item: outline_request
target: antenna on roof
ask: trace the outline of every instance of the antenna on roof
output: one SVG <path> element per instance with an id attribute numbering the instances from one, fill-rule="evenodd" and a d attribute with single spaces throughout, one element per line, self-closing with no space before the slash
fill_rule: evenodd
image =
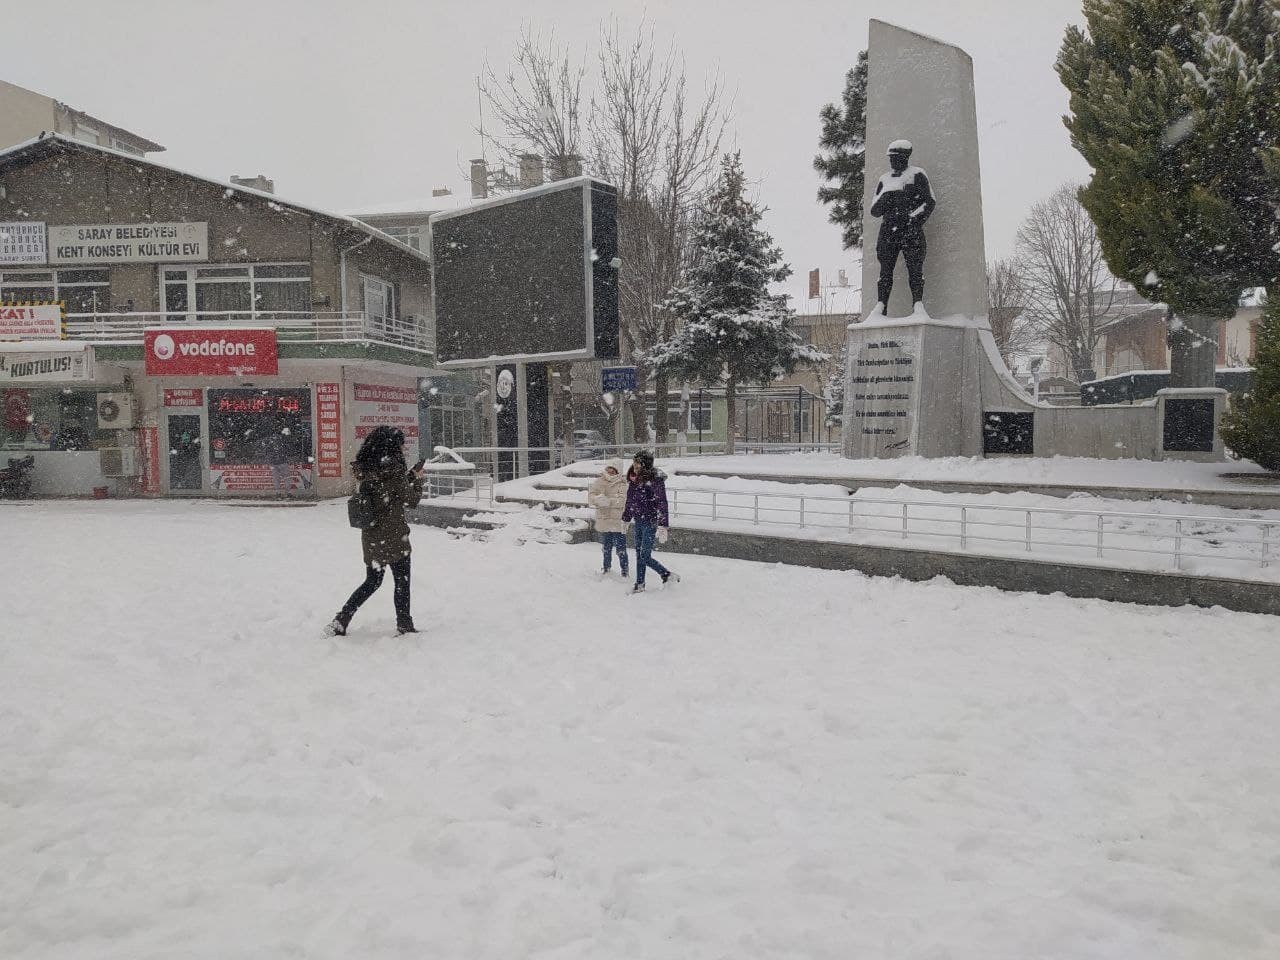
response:
<path id="1" fill-rule="evenodd" d="M 481 153 L 481 159 L 486 161 L 487 168 L 487 156 L 485 150 L 485 137 L 483 121 L 483 100 L 481 79 L 478 74 L 476 78 L 477 94 L 477 100 L 479 120 L 479 130 Z"/>

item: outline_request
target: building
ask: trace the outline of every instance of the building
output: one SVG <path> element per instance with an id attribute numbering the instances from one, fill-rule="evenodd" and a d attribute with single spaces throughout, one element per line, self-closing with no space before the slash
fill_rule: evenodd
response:
<path id="1" fill-rule="evenodd" d="M 0 80 L 0 149 L 51 134 L 59 134 L 82 142 L 106 147 L 139 157 L 166 150 L 163 146 L 129 131 L 73 108 L 52 98 Z"/>
<path id="2" fill-rule="evenodd" d="M 261 191 L 186 173 L 144 158 L 54 134 L 0 151 L 0 304 L 62 304 L 66 319 L 49 320 L 50 306 L 0 308 L 0 456 L 35 456 L 35 491 L 45 495 L 282 494 L 331 497 L 350 489 L 350 462 L 362 437 L 380 423 L 400 426 L 418 447 L 418 382 L 433 359 L 429 261 L 423 253 L 354 218 L 320 211 Z"/>

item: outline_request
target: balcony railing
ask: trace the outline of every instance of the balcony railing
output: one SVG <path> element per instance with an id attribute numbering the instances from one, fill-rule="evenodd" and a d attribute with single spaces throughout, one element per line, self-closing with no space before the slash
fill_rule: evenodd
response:
<path id="1" fill-rule="evenodd" d="M 425 326 L 416 320 L 373 318 L 361 312 L 261 312 L 252 314 L 241 311 L 183 312 L 149 312 L 68 314 L 66 326 L 69 339 L 108 343 L 141 343 L 146 328 L 175 326 L 206 327 L 267 327 L 275 329 L 278 341 L 287 342 L 346 342 L 369 341 L 397 346 L 424 352 L 434 352 L 434 345 Z"/>

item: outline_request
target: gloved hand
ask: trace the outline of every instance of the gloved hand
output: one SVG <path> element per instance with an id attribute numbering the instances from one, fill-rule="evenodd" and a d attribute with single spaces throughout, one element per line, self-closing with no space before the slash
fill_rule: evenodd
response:
<path id="1" fill-rule="evenodd" d="M 659 527 L 657 534 L 658 543 L 666 544 L 669 536 L 669 532 L 667 527 Z"/>

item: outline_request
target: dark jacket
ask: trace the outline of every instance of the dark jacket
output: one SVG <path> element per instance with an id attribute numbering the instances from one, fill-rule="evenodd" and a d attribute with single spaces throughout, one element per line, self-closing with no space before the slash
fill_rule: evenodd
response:
<path id="1" fill-rule="evenodd" d="M 633 521 L 640 524 L 653 525 L 664 527 L 668 526 L 668 506 L 664 473 L 656 470 L 637 475 L 633 468 L 627 475 L 628 485 L 626 504 L 622 517 L 624 522 Z"/>
<path id="2" fill-rule="evenodd" d="M 411 475 L 402 461 L 397 460 L 372 469 L 355 466 L 355 475 L 361 486 L 361 491 L 372 499 L 376 516 L 374 523 L 361 531 L 363 558 L 367 565 L 385 566 L 410 554 L 411 550 L 408 522 L 405 517 L 405 508 L 417 507 L 423 494 L 423 480 Z"/>

